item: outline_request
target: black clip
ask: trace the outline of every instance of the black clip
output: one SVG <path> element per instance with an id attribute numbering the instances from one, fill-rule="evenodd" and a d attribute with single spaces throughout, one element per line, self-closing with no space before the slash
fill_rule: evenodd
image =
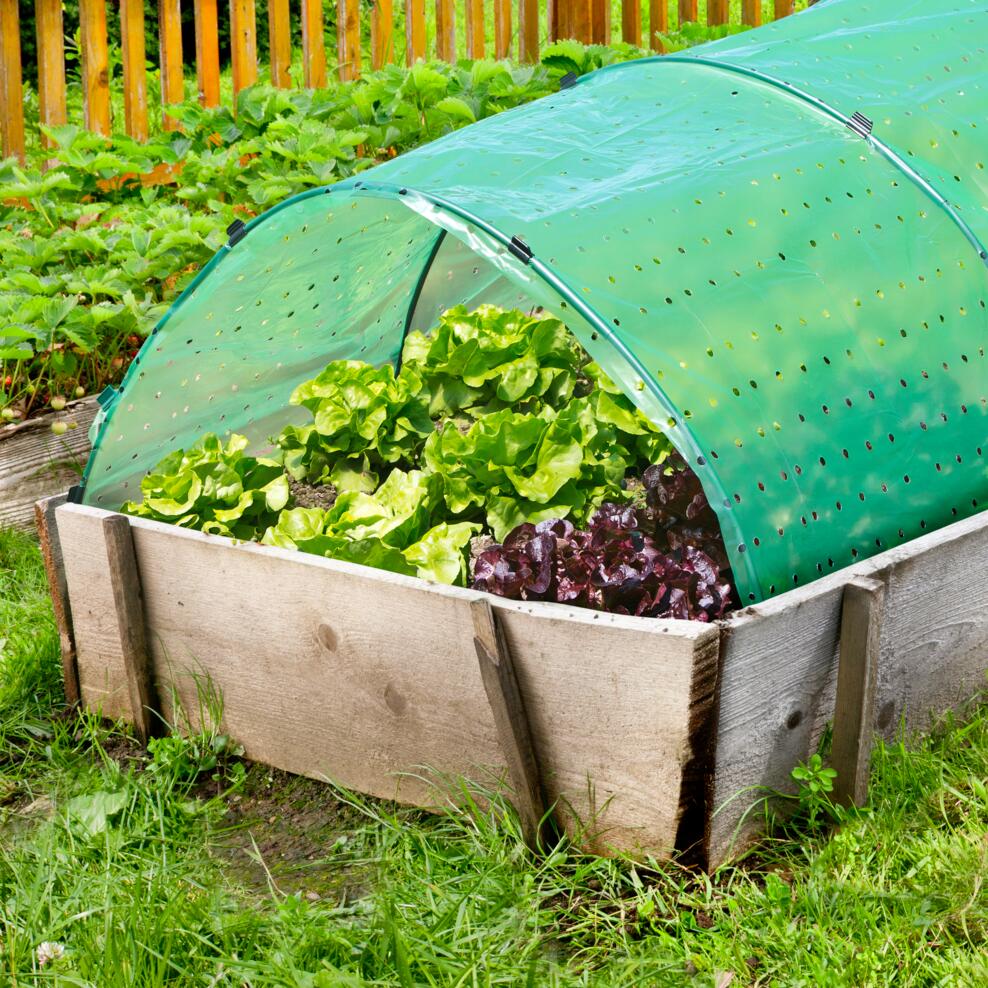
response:
<path id="1" fill-rule="evenodd" d="M 240 218 L 236 219 L 228 226 L 226 231 L 229 237 L 228 246 L 232 247 L 242 239 L 246 234 L 246 228 L 244 223 Z"/>
<path id="2" fill-rule="evenodd" d="M 559 85 L 561 90 L 568 89 L 577 84 L 578 77 L 574 72 L 570 71 L 561 77 Z"/>
<path id="3" fill-rule="evenodd" d="M 847 125 L 850 129 L 862 137 L 867 137 L 871 134 L 873 127 L 873 121 L 861 113 L 856 111 L 852 115 Z"/>
<path id="4" fill-rule="evenodd" d="M 508 245 L 508 249 L 513 255 L 527 265 L 533 256 L 533 252 L 521 237 L 514 235 Z"/>
<path id="5" fill-rule="evenodd" d="M 66 498 L 67 503 L 74 504 L 82 504 L 82 497 L 83 487 L 80 483 L 69 487 Z"/>

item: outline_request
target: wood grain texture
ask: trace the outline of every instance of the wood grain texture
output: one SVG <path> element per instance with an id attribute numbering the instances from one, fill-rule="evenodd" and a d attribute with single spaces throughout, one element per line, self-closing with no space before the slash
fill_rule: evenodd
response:
<path id="1" fill-rule="evenodd" d="M 518 0 L 518 9 L 519 61 L 523 63 L 534 63 L 538 61 L 539 55 L 539 13 L 538 0 Z"/>
<path id="2" fill-rule="evenodd" d="M 464 7 L 466 47 L 466 56 L 470 59 L 484 59 L 485 45 L 485 25 L 483 0 L 464 0 Z"/>
<path id="3" fill-rule="evenodd" d="M 102 544 L 105 551 L 106 571 L 113 599 L 119 639 L 119 645 L 129 697 L 133 727 L 139 739 L 145 744 L 160 721 L 157 717 L 151 666 L 145 634 L 145 622 L 141 591 L 141 581 L 136 562 L 128 519 L 124 515 L 108 514 L 101 521 Z"/>
<path id="4" fill-rule="evenodd" d="M 394 62 L 394 19 L 393 0 L 376 0 L 371 15 L 370 33 L 371 37 L 371 62 L 373 70 L 377 70 Z"/>
<path id="5" fill-rule="evenodd" d="M 455 62 L 456 56 L 455 7 L 454 0 L 436 0 L 436 18 L 435 22 L 436 44 L 436 57 L 450 63 Z"/>
<path id="6" fill-rule="evenodd" d="M 512 30 L 512 13 L 511 0 L 494 0 L 493 10 L 494 14 L 494 55 L 498 60 L 510 57 Z"/>
<path id="7" fill-rule="evenodd" d="M 419 60 L 425 57 L 426 47 L 425 0 L 405 0 L 406 57 L 406 63 L 409 67 Z"/>
<path id="8" fill-rule="evenodd" d="M 871 749 L 875 720 L 875 700 L 879 662 L 881 626 L 885 587 L 881 581 L 859 576 L 845 585 L 843 594 L 838 668 L 833 726 L 833 740 L 830 762 L 837 775 L 834 786 L 834 799 L 843 806 L 862 806 L 866 802 Z"/>
<path id="9" fill-rule="evenodd" d="M 327 67 L 323 20 L 322 0 L 302 0 L 302 36 L 304 84 L 306 88 L 313 89 L 325 88 L 327 84 Z"/>
<path id="10" fill-rule="evenodd" d="M 333 779 L 367 793 L 423 805 L 437 805 L 439 777 L 423 768 L 493 784 L 507 768 L 476 658 L 471 604 L 482 595 L 314 556 L 225 540 L 140 519 L 130 519 L 147 620 L 147 639 L 166 718 L 177 719 L 165 701 L 173 684 L 188 716 L 196 716 L 196 678 L 208 677 L 224 700 L 224 728 L 244 746 L 249 757 L 296 773 Z M 673 847 L 679 823 L 682 773 L 691 756 L 689 730 L 695 651 L 717 638 L 717 628 L 684 622 L 648 621 L 545 604 L 525 604 L 489 597 L 512 655 L 548 802 L 558 806 L 560 823 L 575 832 L 578 817 L 588 829 L 585 842 L 592 850 L 664 855 Z M 56 509 L 76 634 L 81 689 L 86 705 L 116 716 L 131 713 L 106 567 L 90 548 L 107 513 L 75 504 Z"/>
<path id="11" fill-rule="evenodd" d="M 793 13 L 793 0 L 775 0 L 774 5 L 774 19 L 777 20 L 790 15 Z"/>
<path id="12" fill-rule="evenodd" d="M 198 94 L 200 103 L 206 107 L 218 106 L 220 101 L 220 81 L 217 0 L 195 0 L 194 13 Z"/>
<path id="13" fill-rule="evenodd" d="M 707 0 L 707 22 L 710 26 L 727 24 L 729 21 L 729 5 L 728 0 Z"/>
<path id="14" fill-rule="evenodd" d="M 60 541 L 55 516 L 56 508 L 67 501 L 66 494 L 57 494 L 39 501 L 35 504 L 35 520 L 59 637 L 63 676 L 63 689 L 66 702 L 71 708 L 80 702 L 80 694 L 76 655 L 67 585 Z"/>
<path id="15" fill-rule="evenodd" d="M 120 0 L 121 55 L 123 64 L 125 127 L 128 134 L 140 142 L 148 139 L 147 106 L 147 83 L 144 8 L 144 0 Z"/>
<path id="16" fill-rule="evenodd" d="M 664 46 L 658 35 L 664 35 L 668 33 L 669 26 L 668 21 L 668 4 L 663 0 L 650 0 L 649 9 L 649 37 L 647 47 L 654 52 L 663 53 Z"/>
<path id="17" fill-rule="evenodd" d="M 106 11 L 105 0 L 80 0 L 79 9 L 81 56 L 85 128 L 101 135 L 109 135 L 111 131 L 111 115 L 109 81 L 109 64 Z"/>
<path id="18" fill-rule="evenodd" d="M 607 44 L 610 38 L 610 0 L 591 0 L 591 32 L 594 43 Z"/>
<path id="19" fill-rule="evenodd" d="M 593 21 L 592 10 L 592 0 L 566 0 L 569 11 L 567 17 L 569 29 L 569 36 L 585 44 L 592 44 L 592 25 Z"/>
<path id="20" fill-rule="evenodd" d="M 163 107 L 180 103 L 184 100 L 183 59 L 180 0 L 158 0 L 159 59 L 161 100 Z M 162 125 L 165 130 L 175 130 L 179 128 L 179 122 L 167 114 L 163 114 Z"/>
<path id="21" fill-rule="evenodd" d="M 525 842 L 534 849 L 540 845 L 543 822 L 546 818 L 546 805 L 526 710 L 519 689 L 511 653 L 488 599 L 480 598 L 471 603 L 474 631 L 474 643 L 485 691 L 487 695 L 511 786 L 513 802 L 518 813 Z"/>
<path id="22" fill-rule="evenodd" d="M 680 26 L 687 22 L 697 22 L 699 17 L 698 12 L 698 0 L 679 0 L 678 5 L 678 21 Z"/>
<path id="23" fill-rule="evenodd" d="M 291 84 L 289 71 L 291 63 L 291 40 L 289 6 L 289 0 L 268 0 L 268 29 L 271 83 L 278 88 L 289 88 Z"/>
<path id="24" fill-rule="evenodd" d="M 45 414 L 24 422 L 0 426 L 0 527 L 30 528 L 34 522 L 34 504 L 38 500 L 64 491 L 79 480 L 91 447 L 87 435 L 89 427 L 98 409 L 96 398 L 86 398 L 68 404 L 62 412 Z M 63 435 L 56 435 L 50 430 L 54 421 L 64 422 L 69 428 Z"/>
<path id="25" fill-rule="evenodd" d="M 51 127 L 61 125 L 67 122 L 66 89 L 62 5 L 61 0 L 37 0 L 35 8 L 37 47 L 38 91 L 40 124 Z M 52 142 L 43 135 L 42 145 L 51 148 Z"/>
<path id="26" fill-rule="evenodd" d="M 715 864 L 742 850 L 758 832 L 757 820 L 744 814 L 769 789 L 793 792 L 790 769 L 814 752 L 825 727 L 834 715 L 843 592 L 847 581 L 860 577 L 882 580 L 886 588 L 876 700 L 876 729 L 890 739 L 902 723 L 915 730 L 929 727 L 931 717 L 964 704 L 983 689 L 988 660 L 988 514 L 982 513 L 745 610 L 723 624 L 713 816 L 709 836 L 710 859 Z"/>
<path id="27" fill-rule="evenodd" d="M 234 99 L 244 89 L 254 84 L 257 79 L 256 17 L 255 0 L 230 0 L 231 57 Z"/>
<path id="28" fill-rule="evenodd" d="M 622 41 L 641 47 L 642 23 L 642 14 L 640 0 L 622 0 Z"/>
<path id="29" fill-rule="evenodd" d="M 742 23 L 751 26 L 760 26 L 762 23 L 762 13 L 761 0 L 742 0 Z"/>
<path id="30" fill-rule="evenodd" d="M 338 65 L 339 77 L 342 82 L 359 78 L 361 73 L 360 0 L 337 0 L 337 21 Z"/>
<path id="31" fill-rule="evenodd" d="M 18 0 L 0 0 L 0 147 L 4 158 L 15 156 L 23 161 L 25 147 L 22 76 Z"/>

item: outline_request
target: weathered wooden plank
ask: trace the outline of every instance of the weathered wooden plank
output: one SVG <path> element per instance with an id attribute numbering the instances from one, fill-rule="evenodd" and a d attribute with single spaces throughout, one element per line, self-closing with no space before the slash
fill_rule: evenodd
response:
<path id="1" fill-rule="evenodd" d="M 95 397 L 69 403 L 62 412 L 46 414 L 29 420 L 0 427 L 0 527 L 29 528 L 33 523 L 35 501 L 62 492 L 78 481 L 90 450 L 87 431 L 99 407 Z M 61 436 L 52 433 L 52 422 L 63 422 L 68 428 Z"/>
<path id="2" fill-rule="evenodd" d="M 641 35 L 642 29 L 640 0 L 622 0 L 622 41 L 641 47 Z"/>
<path id="3" fill-rule="evenodd" d="M 525 841 L 532 848 L 540 846 L 543 823 L 546 819 L 546 806 L 526 711 L 521 696 L 510 651 L 487 598 L 483 597 L 472 602 L 474 642 L 484 687 L 489 701 L 502 753 L 506 761 L 508 774 Z"/>
<path id="4" fill-rule="evenodd" d="M 668 34 L 668 3 L 664 0 L 650 0 L 649 15 L 649 37 L 648 46 L 652 51 L 660 53 L 664 51 L 664 46 L 658 35 Z"/>
<path id="5" fill-rule="evenodd" d="M 300 774 L 331 778 L 365 793 L 435 806 L 440 778 L 423 768 L 492 784 L 507 768 L 475 653 L 471 605 L 477 594 L 313 556 L 226 540 L 141 519 L 129 520 L 143 593 L 149 647 L 166 718 L 179 720 L 167 701 L 174 687 L 185 712 L 194 721 L 198 710 L 197 687 L 206 677 L 223 698 L 224 729 L 245 746 L 248 757 Z M 514 664 L 548 803 L 557 805 L 559 820 L 594 850 L 665 855 L 672 849 L 681 820 L 682 774 L 693 756 L 689 737 L 696 652 L 706 652 L 718 629 L 686 622 L 647 621 L 545 604 L 526 604 L 490 598 Z M 66 504 L 55 512 L 62 537 L 84 701 L 114 715 L 130 716 L 119 639 L 105 567 L 90 549 L 106 511 Z"/>
<path id="6" fill-rule="evenodd" d="M 742 23 L 751 26 L 760 26 L 762 23 L 762 15 L 761 0 L 742 0 Z"/>
<path id="7" fill-rule="evenodd" d="M 291 84 L 289 72 L 291 61 L 291 42 L 289 0 L 268 0 L 268 15 L 270 70 L 272 85 L 279 88 L 289 88 Z"/>
<path id="8" fill-rule="evenodd" d="M 729 21 L 729 7 L 728 0 L 707 0 L 707 24 L 713 26 L 727 24 Z"/>
<path id="9" fill-rule="evenodd" d="M 257 79 L 256 14 L 255 0 L 230 0 L 231 46 L 231 55 L 234 99 L 244 89 L 254 84 Z"/>
<path id="10" fill-rule="evenodd" d="M 67 705 L 74 706 L 81 701 L 75 647 L 67 585 L 59 535 L 55 518 L 55 509 L 67 501 L 66 494 L 57 494 L 39 501 L 35 504 L 35 520 L 52 600 L 54 614 L 59 635 L 63 674 L 63 689 Z"/>
<path id="11" fill-rule="evenodd" d="M 360 0 L 337 0 L 337 28 L 339 75 L 341 82 L 359 78 L 361 73 Z"/>
<path id="12" fill-rule="evenodd" d="M 134 554 L 130 527 L 127 517 L 117 514 L 108 514 L 101 519 L 101 531 L 108 577 L 113 599 L 120 643 L 120 651 L 129 695 L 132 720 L 135 731 L 141 741 L 146 742 L 159 724 L 152 680 L 152 673 L 146 639 L 144 611 L 141 598 L 141 582 Z"/>
<path id="13" fill-rule="evenodd" d="M 547 35 L 550 42 L 555 41 L 567 35 L 568 9 L 569 0 L 546 0 L 546 11 Z"/>
<path id="14" fill-rule="evenodd" d="M 875 697 L 877 683 L 884 584 L 874 579 L 859 577 L 845 584 L 843 594 L 838 669 L 833 727 L 831 766 L 837 773 L 834 789 L 834 799 L 842 805 L 863 805 L 867 797 L 870 757 L 875 719 Z"/>
<path id="15" fill-rule="evenodd" d="M 313 89 L 325 88 L 327 84 L 327 67 L 323 26 L 322 0 L 302 0 L 302 35 L 304 84 L 306 88 Z"/>
<path id="16" fill-rule="evenodd" d="M 454 0 L 436 0 L 436 21 L 435 25 L 436 39 L 436 57 L 447 62 L 456 62 L 455 7 Z"/>
<path id="17" fill-rule="evenodd" d="M 834 715 L 844 584 L 859 577 L 882 580 L 886 586 L 876 703 L 876 729 L 891 738 L 901 723 L 918 730 L 929 726 L 930 716 L 964 704 L 983 687 L 988 661 L 988 513 L 982 513 L 743 611 L 723 625 L 714 808 L 709 838 L 710 859 L 716 863 L 744 848 L 758 829 L 756 820 L 744 813 L 770 790 L 793 791 L 790 769 L 815 751 L 824 728 Z"/>
<path id="18" fill-rule="evenodd" d="M 104 135 L 109 135 L 111 131 L 111 116 L 109 82 L 109 64 L 105 0 L 80 0 L 79 9 L 85 127 L 89 130 Z"/>
<path id="19" fill-rule="evenodd" d="M 610 0 L 591 0 L 591 29 L 593 41 L 597 43 L 606 44 L 610 42 Z"/>
<path id="20" fill-rule="evenodd" d="M 158 12 L 160 83 L 161 99 L 163 108 L 184 101 L 184 84 L 180 0 L 158 0 Z M 177 120 L 165 113 L 162 118 L 163 129 L 174 130 L 180 128 Z"/>
<path id="21" fill-rule="evenodd" d="M 775 0 L 774 5 L 774 19 L 777 20 L 792 14 L 794 7 L 794 0 Z"/>
<path id="22" fill-rule="evenodd" d="M 483 0 L 464 0 L 465 31 L 467 59 L 483 59 L 485 50 L 485 28 Z"/>
<path id="23" fill-rule="evenodd" d="M 220 102 L 220 74 L 219 61 L 217 0 L 195 0 L 194 14 L 196 45 L 197 82 L 200 103 L 206 107 L 218 106 Z"/>
<path id="24" fill-rule="evenodd" d="M 679 0 L 678 5 L 678 22 L 680 26 L 687 22 L 697 22 L 699 18 L 698 9 L 698 0 Z"/>
<path id="25" fill-rule="evenodd" d="M 568 0 L 569 13 L 568 18 L 569 35 L 584 44 L 590 44 L 592 40 L 592 0 Z"/>
<path id="26" fill-rule="evenodd" d="M 406 62 L 408 66 L 425 57 L 426 47 L 425 0 L 405 0 L 406 52 Z"/>
<path id="27" fill-rule="evenodd" d="M 371 58 L 372 68 L 377 70 L 394 62 L 394 23 L 393 0 L 375 0 L 374 6 L 371 17 Z"/>
<path id="28" fill-rule="evenodd" d="M 518 0 L 519 44 L 519 61 L 523 63 L 533 63 L 538 61 L 539 55 L 539 15 L 538 0 Z"/>
<path id="29" fill-rule="evenodd" d="M 125 127 L 128 134 L 139 141 L 145 141 L 148 136 L 147 105 L 147 83 L 144 8 L 144 0 L 120 0 L 120 22 L 124 88 Z"/>
<path id="30" fill-rule="evenodd" d="M 494 48 L 495 58 L 500 59 L 508 58 L 510 54 L 512 31 L 512 23 L 511 0 L 494 0 Z"/>
<path id="31" fill-rule="evenodd" d="M 37 46 L 39 115 L 41 124 L 50 127 L 62 125 L 67 121 L 65 67 L 62 8 L 61 0 L 38 0 L 35 7 Z M 52 142 L 43 135 L 42 142 L 44 147 L 52 147 Z M 0 32 L 6 32 L 6 28 L 0 24 Z"/>

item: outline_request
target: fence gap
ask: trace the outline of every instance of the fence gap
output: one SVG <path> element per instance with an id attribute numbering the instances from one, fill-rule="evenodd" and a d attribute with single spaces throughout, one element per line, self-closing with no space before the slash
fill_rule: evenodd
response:
<path id="1" fill-rule="evenodd" d="M 257 78 L 256 13 L 254 0 L 230 0 L 230 13 L 231 53 L 234 99 L 244 89 L 255 83 Z"/>
<path id="2" fill-rule="evenodd" d="M 302 35 L 304 82 L 305 87 L 311 89 L 325 88 L 327 84 L 327 68 L 323 27 L 322 0 L 302 0 Z"/>
<path id="3" fill-rule="evenodd" d="M 520 63 L 534 63 L 538 61 L 539 53 L 539 17 L 538 0 L 518 0 L 519 40 L 519 48 L 518 55 Z"/>
<path id="4" fill-rule="evenodd" d="M 180 0 L 159 0 L 158 8 L 159 20 L 159 48 L 161 100 L 163 106 L 181 103 L 184 98 L 184 87 Z M 164 130 L 176 130 L 180 126 L 177 120 L 163 113 L 162 121 Z"/>
<path id="5" fill-rule="evenodd" d="M 271 84 L 276 87 L 285 89 L 290 88 L 291 40 L 289 0 L 268 0 L 268 22 Z"/>
<path id="6" fill-rule="evenodd" d="M 127 133 L 136 140 L 146 141 L 148 137 L 146 51 L 144 9 L 143 0 L 120 0 L 120 24 L 123 72 L 125 125 Z"/>
<path id="7" fill-rule="evenodd" d="M 195 0 L 194 12 L 195 20 L 197 78 L 199 101 L 204 107 L 214 107 L 220 104 L 220 74 L 219 65 L 217 0 Z"/>
<path id="8" fill-rule="evenodd" d="M 359 78 L 361 73 L 360 4 L 360 0 L 337 0 L 337 43 L 340 81 L 347 81 Z"/>
<path id="9" fill-rule="evenodd" d="M 374 70 L 380 69 L 394 61 L 394 25 L 393 0 L 376 0 L 371 17 L 371 65 Z"/>
<path id="10" fill-rule="evenodd" d="M 622 41 L 641 47 L 641 37 L 642 25 L 640 0 L 622 0 Z"/>
<path id="11" fill-rule="evenodd" d="M 426 51 L 425 0 L 405 0 L 406 54 L 406 64 L 410 67 L 418 60 L 424 58 Z"/>
<path id="12" fill-rule="evenodd" d="M 512 29 L 511 0 L 494 0 L 494 57 L 500 60 L 509 57 Z"/>
<path id="13" fill-rule="evenodd" d="M 52 127 L 67 123 L 66 88 L 64 46 L 64 33 L 61 0 L 38 0 L 35 10 L 37 44 L 39 113 L 41 125 Z M 52 147 L 54 142 L 42 135 L 42 147 Z M 8 34 L 7 25 L 3 24 L 0 30 L 5 39 Z M 15 29 L 10 36 L 18 37 Z"/>
<path id="14" fill-rule="evenodd" d="M 466 57 L 470 59 L 484 59 L 485 45 L 485 24 L 483 0 L 464 0 L 466 47 Z"/>
<path id="15" fill-rule="evenodd" d="M 665 0 L 650 0 L 649 21 L 649 37 L 647 47 L 654 52 L 660 53 L 664 52 L 664 46 L 658 35 L 665 35 L 668 31 L 668 6 Z"/>
<path id="16" fill-rule="evenodd" d="M 109 64 L 106 11 L 105 0 L 80 0 L 79 9 L 83 82 L 84 116 L 86 129 L 108 137 L 111 130 L 109 77 Z M 18 36 L 15 31 L 13 42 L 17 44 Z"/>
<path id="17" fill-rule="evenodd" d="M 455 10 L 453 0 L 436 0 L 436 58 L 452 63 L 456 57 L 455 20 Z"/>

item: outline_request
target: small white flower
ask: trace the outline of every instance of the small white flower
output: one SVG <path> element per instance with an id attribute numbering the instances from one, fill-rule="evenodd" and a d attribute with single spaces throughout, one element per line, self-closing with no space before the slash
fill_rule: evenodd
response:
<path id="1" fill-rule="evenodd" d="M 39 967 L 43 967 L 50 962 L 62 958 L 65 952 L 65 948 L 61 943 L 45 941 L 40 944 L 37 948 L 36 954 Z"/>

